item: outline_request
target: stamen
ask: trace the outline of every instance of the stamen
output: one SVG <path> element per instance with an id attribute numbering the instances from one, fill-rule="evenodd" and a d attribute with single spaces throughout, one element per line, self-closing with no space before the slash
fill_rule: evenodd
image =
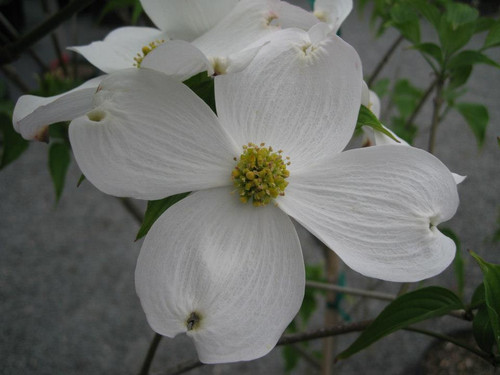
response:
<path id="1" fill-rule="evenodd" d="M 234 185 L 238 190 L 241 202 L 246 203 L 251 199 L 254 206 L 263 206 L 268 204 L 273 199 L 284 195 L 284 191 L 288 183 L 285 179 L 289 177 L 289 172 L 286 167 L 290 162 L 284 162 L 282 155 L 282 150 L 274 153 L 272 147 L 265 147 L 265 143 L 262 143 L 258 146 L 252 143 L 243 146 L 243 151 L 238 163 L 233 170 L 231 176 Z"/>
<path id="2" fill-rule="evenodd" d="M 156 40 L 152 42 L 147 45 L 142 47 L 142 54 L 138 53 L 136 57 L 134 57 L 135 64 L 134 62 L 133 66 L 140 68 L 140 66 L 143 60 L 149 53 L 160 45 L 166 41 L 162 39 L 160 40 Z"/>

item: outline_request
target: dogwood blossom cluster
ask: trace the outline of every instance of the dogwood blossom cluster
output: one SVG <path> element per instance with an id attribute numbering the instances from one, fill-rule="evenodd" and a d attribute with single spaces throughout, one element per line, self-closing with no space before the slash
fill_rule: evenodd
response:
<path id="1" fill-rule="evenodd" d="M 453 217 L 459 202 L 454 176 L 435 156 L 416 148 L 388 145 L 343 151 L 354 132 L 363 90 L 361 62 L 356 51 L 335 33 L 353 5 L 350 1 L 318 0 L 313 14 L 279 0 L 189 0 L 167 1 L 142 0 L 143 7 L 158 28 L 124 28 L 115 30 L 102 41 L 74 49 L 107 74 L 72 91 L 53 98 L 22 97 L 17 103 L 13 126 L 27 139 L 41 138 L 47 123 L 70 119 L 69 134 L 74 156 L 86 178 L 102 191 L 111 195 L 153 200 L 188 191 L 192 193 L 168 209 L 154 224 L 143 243 L 136 270 L 136 289 L 150 326 L 157 332 L 171 338 L 182 332 L 193 337 L 201 362 L 216 363 L 255 359 L 269 352 L 299 310 L 304 294 L 305 276 L 302 252 L 292 217 L 331 249 L 351 268 L 367 276 L 393 281 L 416 281 L 436 275 L 449 265 L 455 254 L 454 242 L 439 232 L 436 225 Z M 216 113 L 180 81 L 205 70 L 214 80 Z"/>

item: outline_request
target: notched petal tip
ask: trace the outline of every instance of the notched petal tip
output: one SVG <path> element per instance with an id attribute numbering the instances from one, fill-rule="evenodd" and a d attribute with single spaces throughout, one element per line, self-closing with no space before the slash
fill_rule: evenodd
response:
<path id="1" fill-rule="evenodd" d="M 39 129 L 38 130 L 34 136 L 33 139 L 40 142 L 49 143 L 49 127 L 50 126 L 46 125 L 45 126 Z"/>
<path id="2" fill-rule="evenodd" d="M 188 317 L 185 323 L 186 323 L 186 327 L 188 332 L 193 331 L 195 331 L 201 328 L 202 316 L 199 312 L 195 311 L 193 311 Z"/>

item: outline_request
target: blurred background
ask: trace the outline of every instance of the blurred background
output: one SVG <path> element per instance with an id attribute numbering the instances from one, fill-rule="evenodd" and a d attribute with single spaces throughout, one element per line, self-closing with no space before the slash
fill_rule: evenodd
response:
<path id="1" fill-rule="evenodd" d="M 48 167 L 47 144 L 32 142 L 19 159 L 0 170 L 0 374 L 138 374 L 154 333 L 147 323 L 134 289 L 134 268 L 142 241 L 133 242 L 140 225 L 119 199 L 104 195 L 86 181 L 77 187 L 81 173 L 73 159 L 70 163 L 63 192 L 57 201 Z M 500 134 L 500 70 L 484 65 L 474 67 L 464 99 L 485 105 L 489 112 L 489 123 L 481 148 L 463 117 L 457 112 L 451 112 L 440 126 L 437 136 L 435 154 L 454 172 L 468 177 L 459 187 L 461 203 L 455 218 L 442 226 L 452 229 L 459 237 L 465 270 L 464 296 L 467 301 L 482 278 L 480 270 L 465 250 L 472 249 L 489 262 L 500 263 L 499 242 L 494 240 L 499 221 L 500 162 L 497 138 Z M 66 73 L 57 56 L 62 56 L 67 70 L 77 65 L 77 77 L 83 81 L 99 72 L 64 48 L 68 46 L 83 45 L 101 39 L 111 30 L 130 21 L 133 14 L 131 6 L 106 12 L 111 1 L 95 1 L 92 5 L 71 18 L 13 62 L 2 66 L 2 95 L 13 102 L 23 93 L 39 89 L 44 69 L 64 78 Z M 492 373 L 481 361 L 460 352 L 453 346 L 442 347 L 439 355 L 432 338 L 400 330 L 364 351 L 334 366 L 335 374 L 385 374 Z M 342 26 L 342 37 L 356 49 L 361 57 L 365 77 L 371 75 L 385 53 L 400 36 L 391 28 L 378 38 L 370 24 L 371 4 L 361 11 L 356 7 Z M 0 4 L 2 45 L 33 28 L 64 5 L 65 1 L 3 0 Z M 433 80 L 432 72 L 421 56 L 403 40 L 382 69 L 377 80 L 380 87 L 404 78 L 423 92 Z M 277 348 L 257 361 L 205 366 L 190 370 L 190 374 L 284 374 L 286 362 L 281 348 Z M 195 348 L 186 336 L 162 339 L 152 366 L 152 373 L 166 374 L 178 364 L 197 359 Z M 387 302 L 343 295 L 343 302 L 336 307 L 340 320 L 357 321 L 374 318 Z M 364 278 L 340 264 L 343 285 L 397 294 L 401 285 Z M 299 360 L 291 374 L 318 374 L 319 359 L 307 353 L 321 352 L 321 340 L 315 340 L 307 347 L 297 346 L 291 353 Z M 420 126 L 414 141 L 415 146 L 426 149 L 432 114 L 432 100 L 428 100 L 414 121 Z M 299 227 L 305 258 L 309 264 L 324 268 L 323 247 Z M 470 329 L 470 323 L 444 316 L 425 325 L 446 334 Z M 444 273 L 421 284 L 457 288 L 457 278 L 451 265 Z M 317 307 L 307 328 L 316 329 L 323 326 L 326 306 L 323 294 L 316 294 Z M 382 119 L 387 120 L 396 115 L 399 108 L 390 105 L 394 86 L 389 85 L 382 100 Z M 474 3 L 485 14 L 498 19 L 498 1 Z M 337 354 L 356 338 L 356 333 L 336 337 L 335 344 Z M 496 62 L 500 62 L 500 52 L 497 47 L 487 53 Z M 479 33 L 471 41 L 472 46 L 480 46 L 485 36 Z M 432 40 L 432 31 L 423 24 L 421 34 Z M 309 1 L 290 1 L 309 10 Z M 139 211 L 144 211 L 145 202 L 132 202 Z M 352 146 L 360 146 L 361 136 L 353 140 Z M 451 371 L 452 363 L 465 372 Z M 55 40 L 62 50 L 57 51 Z"/>

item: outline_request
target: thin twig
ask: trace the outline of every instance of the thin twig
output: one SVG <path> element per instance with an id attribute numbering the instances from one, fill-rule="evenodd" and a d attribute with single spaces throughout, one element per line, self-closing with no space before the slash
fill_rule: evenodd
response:
<path id="1" fill-rule="evenodd" d="M 419 102 L 411 114 L 408 118 L 405 124 L 405 129 L 409 129 L 411 125 L 420 111 L 437 84 L 437 79 L 435 79 L 429 86 L 421 98 Z"/>
<path id="2" fill-rule="evenodd" d="M 304 341 L 306 341 L 355 332 L 364 330 L 372 321 L 361 321 L 363 322 L 344 324 L 338 324 L 332 327 L 324 328 L 314 331 L 290 334 L 283 335 L 278 342 L 277 346 L 293 344 Z M 181 364 L 172 369 L 166 371 L 161 375 L 178 375 L 204 365 L 203 363 L 198 360 L 192 360 Z"/>
<path id="3" fill-rule="evenodd" d="M 436 338 L 440 340 L 449 342 L 454 344 L 465 349 L 478 356 L 495 366 L 496 364 L 495 359 L 483 352 L 473 347 L 468 345 L 465 343 L 450 336 L 423 329 L 411 327 L 408 327 L 403 329 L 405 330 L 419 333 Z"/>
<path id="4" fill-rule="evenodd" d="M 286 345 L 299 342 L 306 341 L 328 337 L 332 336 L 336 336 L 348 333 L 356 332 L 364 330 L 367 326 L 373 322 L 373 320 L 368 320 L 359 322 L 344 324 L 338 324 L 334 326 L 320 329 L 313 331 L 289 334 L 283 335 L 278 342 L 277 345 Z"/>
<path id="5" fill-rule="evenodd" d="M 394 295 L 387 293 L 379 292 L 368 290 L 345 287 L 333 284 L 325 283 L 314 281 L 306 281 L 306 287 L 310 287 L 319 289 L 336 291 L 336 292 L 376 299 L 391 301 L 395 300 L 399 295 Z M 472 320 L 473 316 L 465 310 L 454 310 L 447 314 L 448 315 L 459 319 L 468 321 Z M 408 284 L 409 283 L 404 283 L 401 285 Z"/>
<path id="6" fill-rule="evenodd" d="M 60 45 L 57 35 L 54 30 L 50 35 L 59 64 L 61 66 L 64 76 L 64 77 L 68 77 L 68 70 L 65 62 L 63 58 L 63 56 Z M 41 0 L 43 10 L 46 16 L 50 16 L 50 10 L 49 5 L 47 0 Z"/>
<path id="7" fill-rule="evenodd" d="M 367 82 L 368 87 L 372 87 L 371 86 L 374 82 L 378 76 L 378 75 L 391 56 L 399 45 L 404 39 L 404 38 L 401 34 L 393 43 L 389 48 L 382 58 L 369 78 Z"/>
<path id="8" fill-rule="evenodd" d="M 334 337 L 330 336 L 325 338 L 323 341 L 323 354 L 321 366 L 321 375 L 330 375 L 333 373 L 334 357 L 333 355 L 336 350 L 336 342 Z M 327 327 L 335 325 L 338 321 L 338 311 L 335 305 L 337 301 L 337 295 L 336 291 L 330 289 L 326 294 L 326 307 L 324 315 L 324 325 Z M 330 249 L 326 247 L 326 276 L 328 283 L 335 285 L 338 281 L 339 257 Z"/>
<path id="9" fill-rule="evenodd" d="M 118 198 L 119 200 L 127 211 L 133 216 L 136 221 L 140 224 L 143 222 L 144 216 L 142 213 L 134 204 L 129 198 Z"/>
<path id="10" fill-rule="evenodd" d="M 440 121 L 440 115 L 441 107 L 443 103 L 442 90 L 443 92 L 444 81 L 442 77 L 438 77 L 436 85 L 436 94 L 433 101 L 434 102 L 434 106 L 431 126 L 430 129 L 430 135 L 429 139 L 428 150 L 430 153 L 434 153 L 436 137 L 437 129 L 439 125 Z"/>
<path id="11" fill-rule="evenodd" d="M 206 365 L 198 360 L 191 360 L 186 362 L 185 362 L 178 365 L 171 369 L 170 369 L 163 373 L 158 373 L 158 375 L 160 374 L 165 375 L 177 375 L 182 374 L 198 367 L 200 367 Z"/>
<path id="12" fill-rule="evenodd" d="M 138 375 L 148 375 L 153 360 L 157 349 L 160 342 L 162 338 L 162 336 L 156 333 L 155 334 L 149 348 L 140 371 Z"/>
<path id="13" fill-rule="evenodd" d="M 22 79 L 11 65 L 1 65 L 0 67 L 0 71 L 16 86 L 20 89 L 22 93 L 26 94 L 30 91 L 29 87 Z"/>
<path id="14" fill-rule="evenodd" d="M 395 299 L 395 296 L 391 294 L 373 291 L 353 288 L 340 286 L 338 285 L 313 281 L 306 281 L 306 287 L 310 287 L 320 289 L 334 291 L 347 294 L 360 296 L 364 297 L 377 299 L 391 301 Z"/>
<path id="15" fill-rule="evenodd" d="M 4 46 L 0 47 L 0 65 L 6 64 L 16 60 L 21 53 L 55 29 L 63 22 L 70 18 L 74 14 L 83 9 L 96 0 L 73 0 L 52 16 L 17 40 Z"/>
<path id="16" fill-rule="evenodd" d="M 0 22 L 11 35 L 11 38 L 18 39 L 21 36 L 11 23 L 7 20 L 1 12 L 0 14 Z M 30 48 L 27 48 L 27 51 L 31 58 L 32 58 L 42 71 L 47 71 L 47 67 L 40 57 Z M 10 38 L 6 43 L 6 44 L 13 41 Z"/>
<path id="17" fill-rule="evenodd" d="M 312 355 L 301 347 L 300 345 L 296 344 L 291 344 L 291 347 L 302 357 L 313 367 L 316 369 L 321 369 L 321 363 Z"/>

